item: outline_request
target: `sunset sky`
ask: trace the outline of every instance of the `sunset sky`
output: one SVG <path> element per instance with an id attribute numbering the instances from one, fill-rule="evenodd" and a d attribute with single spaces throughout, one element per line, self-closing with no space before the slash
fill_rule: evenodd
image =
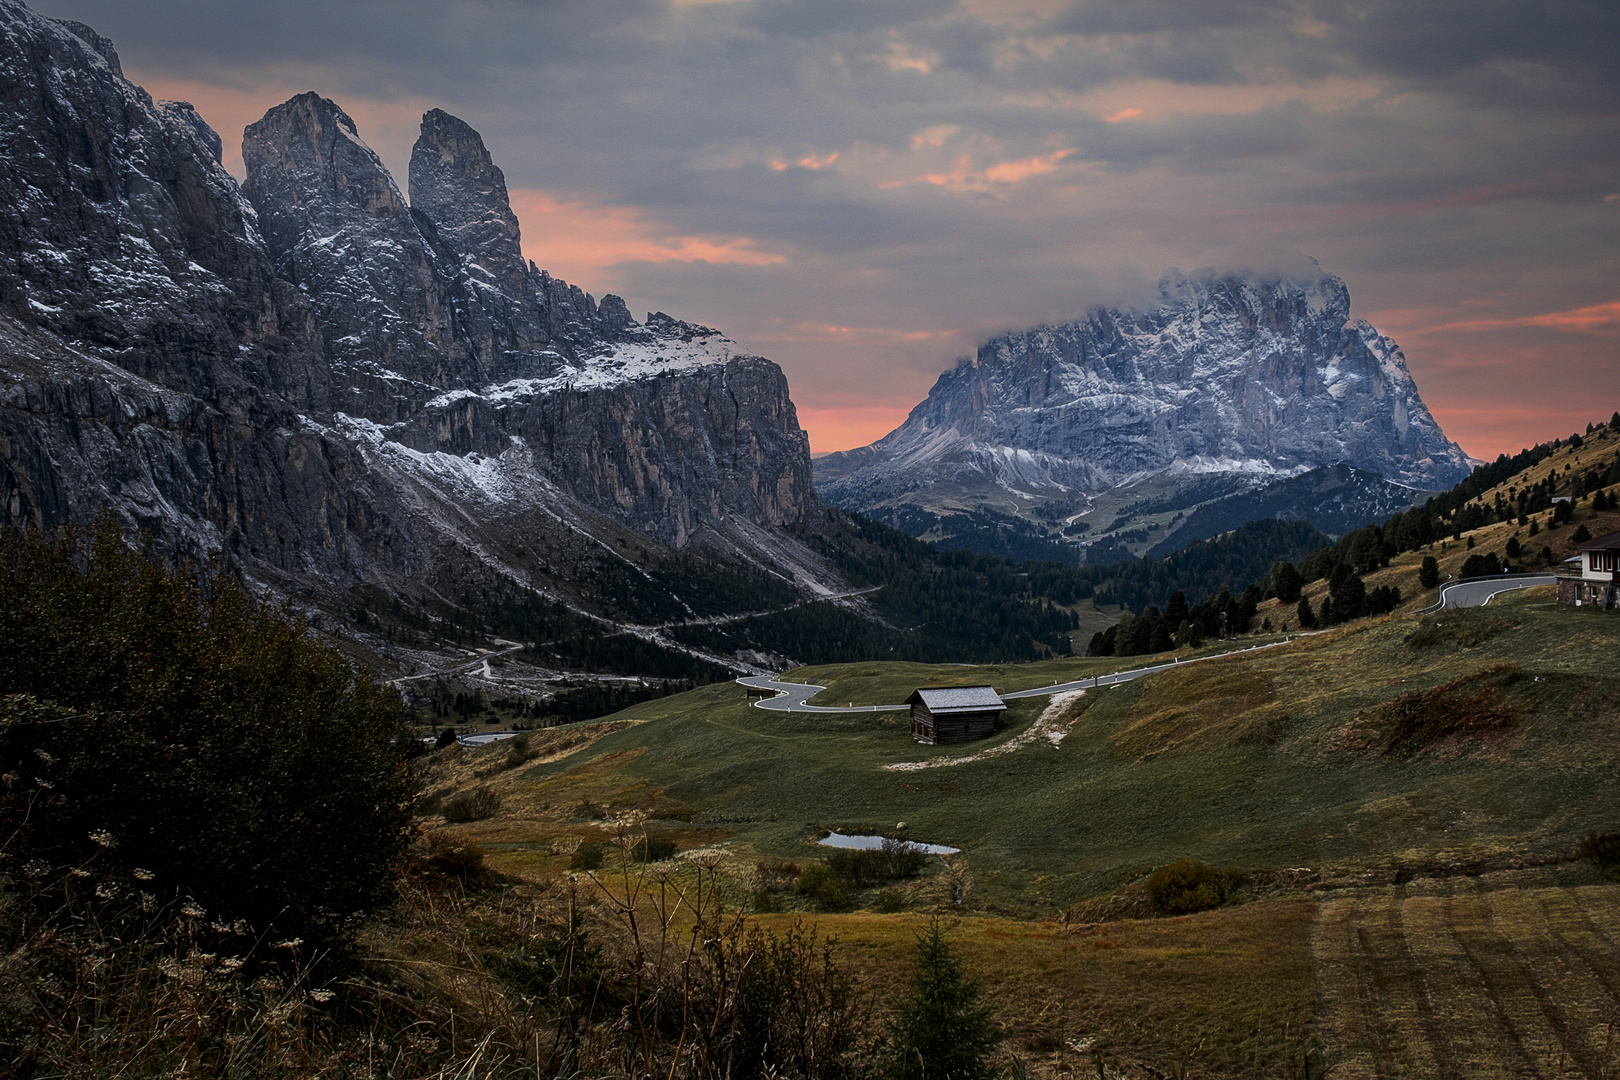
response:
<path id="1" fill-rule="evenodd" d="M 1447 433 L 1480 458 L 1577 429 L 1620 408 L 1620 5 L 1611 0 L 1296 0 L 561 0 L 32 0 L 40 13 L 87 22 L 116 42 L 127 75 L 158 97 L 190 100 L 226 140 L 226 165 L 240 177 L 240 130 L 283 99 L 311 88 L 343 105 L 401 183 L 423 110 L 441 106 L 477 127 L 506 176 L 530 258 L 595 295 L 620 293 L 638 316 L 651 309 L 711 325 L 783 366 L 816 452 L 862 445 L 894 428 L 944 369 L 992 333 L 1080 315 L 1093 304 L 1139 297 L 1167 269 L 1277 267 L 1310 255 L 1349 284 L 1355 311 L 1401 343 L 1424 398 Z"/>

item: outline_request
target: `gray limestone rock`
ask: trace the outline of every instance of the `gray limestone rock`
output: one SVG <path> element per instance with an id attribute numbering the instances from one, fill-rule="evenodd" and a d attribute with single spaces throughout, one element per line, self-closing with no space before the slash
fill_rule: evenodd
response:
<path id="1" fill-rule="evenodd" d="M 1319 272 L 1294 278 L 1205 274 L 1164 278 L 1158 303 L 1141 310 L 1097 309 L 1075 322 L 1002 335 L 943 375 L 901 427 L 870 447 L 818 460 L 817 484 L 828 501 L 854 509 L 925 499 L 932 485 L 1068 501 L 1148 481 L 1203 480 L 1224 475 L 1265 483 L 1341 461 L 1412 488 L 1446 488 L 1469 473 L 1472 460 L 1445 437 L 1420 397 L 1398 346 L 1365 321 L 1351 319 L 1349 292 L 1339 277 Z"/>
<path id="2" fill-rule="evenodd" d="M 9 166 L 0 176 L 0 521 L 52 528 L 112 510 L 127 527 L 151 530 L 164 552 L 200 558 L 218 550 L 246 577 L 281 593 L 341 597 L 353 585 L 453 597 L 533 587 L 590 607 L 593 583 L 576 572 L 609 552 L 666 550 L 704 537 L 744 559 L 775 562 L 794 542 L 770 531 L 813 509 L 808 448 L 779 368 L 765 359 L 741 356 L 718 332 L 657 315 L 638 325 L 618 297 L 594 298 L 525 262 L 501 175 L 474 129 L 441 111 L 427 114 L 412 166 L 413 207 L 336 103 L 305 93 L 271 110 L 244 134 L 248 181 L 241 188 L 220 166 L 220 140 L 186 103 L 157 103 L 123 78 L 111 45 L 89 28 L 38 17 L 15 0 L 0 0 L 0 151 Z"/>

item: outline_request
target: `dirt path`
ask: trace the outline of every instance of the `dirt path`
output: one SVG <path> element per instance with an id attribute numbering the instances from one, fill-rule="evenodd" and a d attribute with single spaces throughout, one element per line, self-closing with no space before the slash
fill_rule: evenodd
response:
<path id="1" fill-rule="evenodd" d="M 1323 903 L 1313 931 L 1312 952 L 1319 1004 L 1318 1027 L 1330 1076 L 1337 1080 L 1380 1080 L 1397 1077 L 1485 1078 L 1611 1078 L 1620 1070 L 1620 897 L 1620 888 L 1605 886 L 1487 890 L 1474 878 L 1357 891 Z"/>

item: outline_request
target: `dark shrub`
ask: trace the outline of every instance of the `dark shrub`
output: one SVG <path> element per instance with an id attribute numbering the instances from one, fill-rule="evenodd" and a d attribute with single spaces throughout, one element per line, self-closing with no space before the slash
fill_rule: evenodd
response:
<path id="1" fill-rule="evenodd" d="M 889 879 L 913 878 L 919 875 L 927 863 L 928 855 L 920 845 L 892 839 L 884 839 L 882 849 L 886 864 L 886 874 Z"/>
<path id="2" fill-rule="evenodd" d="M 873 886 L 887 880 L 887 861 L 882 850 L 836 849 L 827 857 L 826 864 L 831 873 L 848 886 L 859 889 Z"/>
<path id="3" fill-rule="evenodd" d="M 495 878 L 492 872 L 486 865 L 484 848 L 476 844 L 457 846 L 445 844 L 436 847 L 428 862 L 430 869 L 469 888 L 480 888 L 491 884 Z"/>
<path id="4" fill-rule="evenodd" d="M 632 850 L 632 857 L 634 861 L 647 863 L 668 860 L 676 854 L 676 845 L 674 840 L 663 836 L 649 834 L 637 841 Z"/>
<path id="5" fill-rule="evenodd" d="M 879 849 L 836 849 L 827 857 L 827 865 L 833 874 L 850 887 L 859 889 L 872 887 L 891 880 L 916 877 L 926 864 L 928 856 L 919 845 L 887 837 Z"/>
<path id="6" fill-rule="evenodd" d="M 1576 844 L 1575 857 L 1589 859 L 1604 867 L 1620 866 L 1620 834 L 1591 832 Z"/>
<path id="7" fill-rule="evenodd" d="M 311 638 L 302 624 L 257 602 L 232 583 L 208 574 L 195 579 L 125 547 L 109 521 L 92 542 L 67 529 L 56 544 L 10 534 L 0 539 L 0 695 L 18 695 L 72 717 L 71 723 L 0 723 L 0 771 L 15 773 L 19 781 L 0 792 L 0 829 L 12 836 L 9 856 L 21 863 L 36 857 L 63 867 L 96 857 L 100 866 L 151 871 L 157 891 L 171 898 L 189 894 L 211 912 L 318 941 L 393 898 L 391 867 L 407 845 L 412 785 L 397 737 L 404 731 L 404 708 L 397 694 L 356 673 L 342 655 Z M 36 777 L 54 785 L 48 797 L 32 798 Z M 104 848 L 88 839 L 93 832 L 114 844 Z"/>
<path id="8" fill-rule="evenodd" d="M 499 796 L 488 787 L 480 786 L 456 794 L 444 802 L 441 813 L 446 821 L 459 824 L 488 819 L 499 811 L 501 803 Z"/>
<path id="9" fill-rule="evenodd" d="M 605 854 L 604 846 L 600 843 L 593 841 L 587 841 L 580 844 L 571 857 L 569 866 L 571 870 L 592 871 L 599 869 L 603 865 Z"/>
<path id="10" fill-rule="evenodd" d="M 1154 911 L 1162 915 L 1184 915 L 1210 909 L 1223 903 L 1236 884 L 1237 875 L 1234 871 L 1222 872 L 1195 860 L 1184 858 L 1155 871 L 1148 880 L 1147 888 Z"/>
<path id="11" fill-rule="evenodd" d="M 832 941 L 820 939 L 816 928 L 797 920 L 779 934 L 752 927 L 742 945 L 749 962 L 735 1002 L 736 1019 L 728 1073 L 734 1077 L 798 1077 L 807 1080 L 855 1080 L 869 1075 L 871 995 L 835 964 Z"/>
<path id="12" fill-rule="evenodd" d="M 455 728 L 451 727 L 440 731 L 435 740 L 435 749 L 443 749 L 457 742 L 457 733 Z"/>
<path id="13" fill-rule="evenodd" d="M 848 897 L 846 888 L 827 863 L 812 863 L 801 872 L 796 885 L 797 891 L 824 910 L 839 910 L 848 905 Z"/>
<path id="14" fill-rule="evenodd" d="M 898 888 L 887 888 L 879 891 L 873 899 L 873 910 L 879 913 L 892 914 L 902 911 L 904 907 L 904 895 Z"/>
<path id="15" fill-rule="evenodd" d="M 531 754 L 531 736 L 526 733 L 509 739 L 505 763 L 506 767 L 513 768 L 523 765 L 535 755 Z"/>
<path id="16" fill-rule="evenodd" d="M 1440 578 L 1438 562 L 1433 555 L 1425 555 L 1421 562 L 1419 572 L 1419 581 L 1421 586 L 1426 589 L 1435 588 L 1439 583 Z"/>

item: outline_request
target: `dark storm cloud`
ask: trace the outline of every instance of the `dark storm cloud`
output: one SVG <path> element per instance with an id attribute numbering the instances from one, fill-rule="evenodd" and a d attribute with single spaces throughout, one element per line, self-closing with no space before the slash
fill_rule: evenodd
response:
<path id="1" fill-rule="evenodd" d="M 1264 0 L 1079 0 L 1049 21 L 1043 29 L 1049 32 L 1085 35 L 1144 34 L 1168 32 L 1189 34 L 1265 20 L 1286 20 L 1289 4 Z"/>
<path id="2" fill-rule="evenodd" d="M 743 25 L 766 34 L 818 38 L 841 34 L 863 35 L 946 15 L 955 7 L 955 0 L 818 0 L 814 3 L 805 3 L 800 0 L 756 0 L 740 7 L 740 20 Z"/>
<path id="3" fill-rule="evenodd" d="M 1326 44 L 1345 51 L 1362 67 L 1453 91 L 1493 105 L 1518 107 L 1612 108 L 1620 99 L 1620 5 L 1610 0 L 1426 0 L 1422 3 L 1380 0 L 1352 5 L 1334 1 L 1315 8 L 1313 13 L 1331 28 Z"/>
<path id="4" fill-rule="evenodd" d="M 521 64 L 585 51 L 595 37 L 665 6 L 656 0 L 494 0 L 490 2 L 451 4 L 436 0 L 278 0 L 262 3 L 234 3 L 205 0 L 151 0 L 138 4 L 114 0 L 35 5 L 56 15 L 72 9 L 74 18 L 118 35 L 114 43 L 171 63 L 198 68 L 230 64 L 363 58 L 392 63 L 463 64 L 469 57 Z M 476 75 L 476 69 L 465 69 L 461 76 Z"/>
<path id="5" fill-rule="evenodd" d="M 86 21 L 114 39 L 133 75 L 179 83 L 231 145 L 243 124 L 291 93 L 314 87 L 352 110 L 365 136 L 402 173 L 419 108 L 442 106 L 478 127 L 516 194 L 532 193 L 525 244 L 580 277 L 580 286 L 711 323 L 785 363 L 802 409 L 862 387 L 903 414 L 937 372 L 991 331 L 1067 316 L 1150 285 L 1165 266 L 1257 265 L 1303 249 L 1349 281 L 1358 313 L 1384 312 L 1414 333 L 1477 310 L 1559 310 L 1620 298 L 1620 3 L 1600 0 L 1008 0 L 457 0 L 226 0 L 36 0 L 44 13 Z M 1452 381 L 1460 415 L 1480 415 L 1484 400 L 1539 394 L 1533 371 L 1517 389 Z M 228 124 L 206 96 L 211 85 L 236 94 Z M 1407 349 L 1421 383 L 1425 354 Z"/>

